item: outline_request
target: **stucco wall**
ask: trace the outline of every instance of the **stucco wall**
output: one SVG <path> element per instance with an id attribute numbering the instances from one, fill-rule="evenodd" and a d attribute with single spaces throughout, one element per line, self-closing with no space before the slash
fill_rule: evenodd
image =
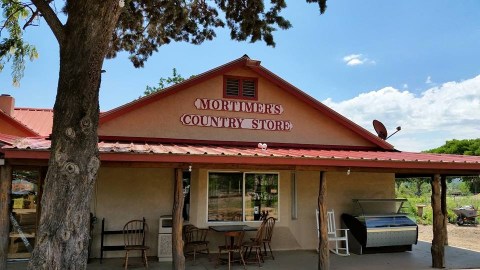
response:
<path id="1" fill-rule="evenodd" d="M 353 213 L 353 206 L 352 199 L 367 198 L 377 199 L 384 198 L 395 198 L 394 174 L 382 173 L 357 173 L 353 172 L 349 175 L 344 172 L 326 172 L 327 190 L 327 210 L 335 210 L 337 228 L 341 228 L 340 215 L 343 213 Z M 317 203 L 320 173 L 314 172 L 301 171 L 296 173 L 298 196 L 298 219 L 292 222 L 292 230 L 300 246 L 304 249 L 315 249 L 317 245 L 315 211 L 317 207 Z"/>
<path id="2" fill-rule="evenodd" d="M 98 219 L 94 232 L 94 241 L 92 247 L 92 257 L 100 257 L 100 242 L 101 220 L 105 218 L 106 230 L 121 230 L 126 222 L 133 219 L 141 219 L 145 217 L 149 227 L 149 235 L 147 243 L 150 247 L 149 256 L 157 256 L 158 230 L 158 223 L 160 215 L 170 215 L 172 211 L 173 201 L 173 191 L 174 169 L 146 168 L 132 168 L 102 167 L 99 171 L 94 197 L 91 208 Z M 116 245 L 123 245 L 123 239 L 121 235 L 110 235 L 105 238 L 105 244 Z M 125 252 L 109 251 L 104 253 L 104 257 L 118 257 L 124 256 Z"/>
<path id="3" fill-rule="evenodd" d="M 92 209 L 98 218 L 95 231 L 92 257 L 99 257 L 101 218 L 106 217 L 106 229 L 112 230 L 121 229 L 128 220 L 145 217 L 150 227 L 148 242 L 151 248 L 149 256 L 157 256 L 158 230 L 158 218 L 162 215 L 170 214 L 172 210 L 174 173 L 174 169 L 144 168 L 123 168 L 101 167 L 95 196 L 96 202 L 92 200 Z M 290 249 L 315 249 L 317 244 L 315 213 L 317 202 L 320 172 L 316 171 L 299 171 L 295 172 L 296 189 L 297 219 L 292 219 L 292 172 L 285 170 L 262 170 L 261 172 L 279 173 L 279 202 L 280 216 L 275 226 L 272 245 L 275 250 Z M 352 213 L 352 198 L 394 198 L 394 175 L 378 173 L 358 173 L 352 172 L 349 176 L 344 172 L 327 172 L 327 209 L 335 209 L 338 225 L 341 213 Z M 192 171 L 191 188 L 190 223 L 203 228 L 213 225 L 232 224 L 231 223 L 207 222 L 208 171 L 218 172 L 223 170 L 193 169 Z M 211 252 L 217 252 L 217 246 L 223 241 L 223 234 L 210 231 L 209 236 Z M 122 244 L 121 236 L 107 236 L 105 244 Z M 124 256 L 124 252 L 105 252 L 104 257 L 118 257 Z M 247 224 L 258 228 L 261 222 L 238 222 L 238 224 Z M 250 231 L 246 237 L 253 237 L 255 233 Z M 247 170 L 244 172 L 255 172 L 255 170 Z"/>
<path id="4" fill-rule="evenodd" d="M 258 78 L 258 102 L 280 104 L 284 107 L 284 112 L 280 115 L 275 115 L 252 113 L 205 110 L 196 109 L 194 103 L 197 98 L 223 99 L 223 76 L 218 76 L 139 108 L 103 124 L 99 128 L 99 135 L 141 137 L 173 138 L 181 139 L 262 142 L 296 143 L 309 144 L 344 145 L 372 146 L 372 143 L 366 140 L 329 118 L 292 95 L 284 91 L 277 86 L 262 78 Z M 180 119 L 183 114 L 209 115 L 236 118 L 249 118 L 279 120 L 288 120 L 292 122 L 294 128 L 290 131 L 273 131 L 208 127 L 186 126 L 181 123 Z M 257 77 L 259 75 L 247 69 L 240 69 L 227 73 L 231 75 L 249 77 Z"/>

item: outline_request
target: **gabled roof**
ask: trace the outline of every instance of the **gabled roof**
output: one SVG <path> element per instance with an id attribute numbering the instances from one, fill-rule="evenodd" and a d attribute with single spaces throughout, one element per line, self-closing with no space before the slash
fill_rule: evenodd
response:
<path id="1" fill-rule="evenodd" d="M 7 114 L 0 110 L 0 119 L 2 119 L 7 122 L 13 126 L 18 130 L 26 134 L 26 136 L 37 136 L 41 135 L 30 128 L 30 127 L 21 122 L 15 118 Z"/>
<path id="2" fill-rule="evenodd" d="M 51 134 L 53 125 L 53 109 L 25 108 L 15 108 L 14 110 L 13 117 L 19 122 L 28 127 L 36 133 L 41 136 L 48 136 Z"/>
<path id="3" fill-rule="evenodd" d="M 393 151 L 394 147 L 390 144 L 374 135 L 368 131 L 333 110 L 302 91 L 260 65 L 260 61 L 250 59 L 246 54 L 242 57 L 189 79 L 167 88 L 162 91 L 144 97 L 108 111 L 101 114 L 100 119 L 100 125 L 127 113 L 171 95 L 212 78 L 223 74 L 235 69 L 243 67 L 249 68 L 256 73 L 277 86 L 281 89 L 293 95 L 310 106 L 316 109 L 326 116 L 329 117 L 341 125 L 352 131 L 381 149 L 389 151 Z"/>

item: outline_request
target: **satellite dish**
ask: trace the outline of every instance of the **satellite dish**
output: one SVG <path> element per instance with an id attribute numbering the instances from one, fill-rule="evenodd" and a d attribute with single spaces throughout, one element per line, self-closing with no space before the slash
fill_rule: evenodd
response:
<path id="1" fill-rule="evenodd" d="M 381 122 L 377 120 L 373 120 L 373 124 L 374 128 L 377 133 L 378 137 L 379 137 L 384 140 L 388 139 L 387 138 L 387 131 L 385 127 Z"/>
<path id="2" fill-rule="evenodd" d="M 377 120 L 373 120 L 373 124 L 374 128 L 378 135 L 381 139 L 386 140 L 401 130 L 401 127 L 399 125 L 396 129 L 396 131 L 389 136 L 387 137 L 388 134 L 384 124 Z"/>

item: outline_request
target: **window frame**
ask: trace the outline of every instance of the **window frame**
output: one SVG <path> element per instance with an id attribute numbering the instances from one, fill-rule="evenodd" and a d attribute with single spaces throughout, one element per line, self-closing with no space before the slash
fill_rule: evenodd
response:
<path id="1" fill-rule="evenodd" d="M 258 100 L 258 78 L 256 77 L 250 77 L 236 76 L 224 75 L 223 78 L 223 98 L 233 99 L 250 100 Z M 227 81 L 228 79 L 232 79 L 239 80 L 239 84 L 238 95 L 236 96 L 227 95 Z M 249 97 L 243 96 L 243 82 L 246 81 L 253 81 L 254 83 L 254 97 Z"/>
<path id="2" fill-rule="evenodd" d="M 278 223 L 280 220 L 281 207 L 280 200 L 280 194 L 281 186 L 280 188 L 281 177 L 281 173 L 278 171 L 226 171 L 213 170 L 207 171 L 206 178 L 207 178 L 206 193 L 206 213 L 205 219 L 207 224 L 212 224 L 219 225 L 224 224 L 231 225 L 249 223 L 260 223 L 264 221 L 260 220 L 251 220 L 249 221 L 245 220 L 246 216 L 246 199 L 245 201 L 246 192 L 245 188 L 246 182 L 246 174 L 273 174 L 277 175 L 277 217 L 274 217 Z M 242 221 L 209 221 L 209 190 L 210 174 L 212 173 L 226 173 L 224 174 L 233 173 L 241 173 L 242 175 Z"/>

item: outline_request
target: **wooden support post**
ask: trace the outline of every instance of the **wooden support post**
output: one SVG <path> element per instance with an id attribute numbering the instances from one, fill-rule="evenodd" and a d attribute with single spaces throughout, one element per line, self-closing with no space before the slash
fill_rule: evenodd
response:
<path id="1" fill-rule="evenodd" d="M 441 183 L 441 178 L 439 174 L 435 174 L 431 182 L 432 191 L 431 202 L 433 214 L 433 237 L 431 249 L 432 259 L 432 268 L 444 268 L 445 264 L 444 255 L 444 242 L 445 244 L 444 235 L 444 231 L 446 230 L 444 221 L 444 217 L 442 213 L 441 196 Z"/>
<path id="2" fill-rule="evenodd" d="M 183 250 L 184 243 L 182 238 L 183 220 L 182 214 L 184 202 L 183 187 L 183 170 L 176 168 L 175 171 L 174 196 L 173 208 L 172 213 L 172 245 L 173 267 L 174 270 L 185 270 L 185 259 L 184 255 Z"/>
<path id="3" fill-rule="evenodd" d="M 0 166 L 0 270 L 5 270 L 8 252 L 9 235 L 10 227 L 10 221 L 9 217 L 10 213 L 10 198 L 12 179 L 12 168 L 7 164 L 3 166 Z"/>
<path id="4" fill-rule="evenodd" d="M 326 196 L 327 192 L 326 179 L 326 173 L 322 171 L 320 174 L 320 179 L 318 200 L 318 204 L 319 214 L 318 218 L 319 230 L 320 231 L 319 236 L 319 244 L 318 248 L 319 252 L 318 265 L 318 270 L 329 270 L 329 247 L 327 229 L 327 223 Z"/>
<path id="5" fill-rule="evenodd" d="M 442 174 L 441 179 L 441 207 L 442 213 L 444 217 L 443 236 L 444 238 L 444 245 L 448 245 L 448 233 L 447 229 L 448 221 L 447 200 L 447 189 L 446 176 Z"/>

